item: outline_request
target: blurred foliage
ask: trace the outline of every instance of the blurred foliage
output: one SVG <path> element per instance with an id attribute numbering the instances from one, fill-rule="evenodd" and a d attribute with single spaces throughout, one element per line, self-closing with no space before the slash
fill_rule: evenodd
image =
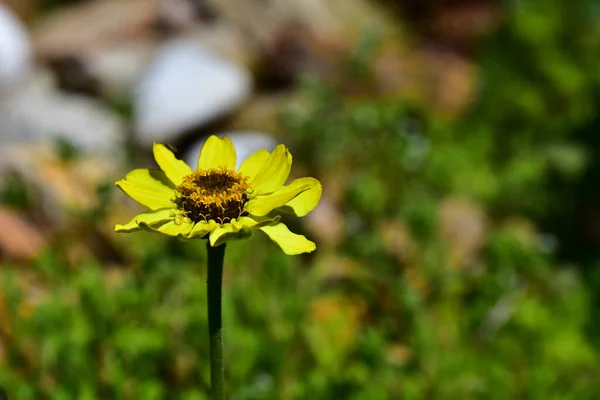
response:
<path id="1" fill-rule="evenodd" d="M 20 209 L 24 210 L 31 209 L 33 205 L 32 196 L 27 187 L 26 183 L 16 173 L 4 174 L 4 181 L 0 189 L 0 203 L 8 206 L 14 209 Z"/>
<path id="2" fill-rule="evenodd" d="M 598 182 L 597 142 L 583 134 L 598 125 L 596 113 L 600 106 L 600 6 L 593 0 L 532 0 L 525 2 L 504 2 L 505 22 L 481 47 L 477 93 L 470 111 L 455 119 L 437 115 L 423 106 L 401 99 L 348 95 L 339 83 L 348 80 L 369 82 L 369 65 L 379 43 L 369 35 L 350 60 L 347 74 L 330 84 L 308 77 L 302 82 L 301 99 L 285 108 L 280 119 L 296 162 L 324 181 L 326 197 L 342 214 L 343 233 L 331 240 L 321 240 L 317 253 L 302 257 L 285 257 L 263 237 L 231 245 L 226 255 L 224 301 L 227 388 L 231 399 L 596 399 L 600 390 L 600 329 L 593 305 L 600 294 L 600 274 L 593 272 L 600 258 L 562 258 L 564 244 L 583 238 L 584 231 L 562 231 L 552 222 L 574 215 L 578 195 L 590 195 L 590 191 L 576 191 L 583 182 Z M 200 242 L 192 245 L 144 234 L 110 237 L 108 245 L 118 256 L 108 257 L 103 251 L 81 259 L 79 233 L 66 230 L 56 237 L 54 245 L 24 272 L 19 266 L 2 267 L 0 293 L 0 336 L 5 351 L 0 353 L 0 383 L 14 399 L 208 399 L 209 386 L 205 304 L 205 253 Z M 112 203 L 110 189 L 98 188 L 102 199 L 98 218 L 83 218 L 88 230 L 97 230 Z M 3 201 L 28 204 L 17 181 L 2 192 Z"/>
<path id="3" fill-rule="evenodd" d="M 72 5 L 85 2 L 91 0 L 41 0 L 41 10 L 44 12 L 55 11 L 58 9 Z"/>

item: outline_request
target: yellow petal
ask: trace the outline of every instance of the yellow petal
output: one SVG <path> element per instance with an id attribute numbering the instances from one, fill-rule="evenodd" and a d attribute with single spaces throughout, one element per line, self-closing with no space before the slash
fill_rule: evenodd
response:
<path id="1" fill-rule="evenodd" d="M 238 172 L 242 173 L 244 176 L 249 177 L 249 181 L 250 183 L 263 168 L 270 155 L 269 151 L 265 149 L 262 149 L 255 152 L 246 159 L 240 166 Z"/>
<path id="2" fill-rule="evenodd" d="M 259 217 L 255 216 L 247 217 L 244 216 L 232 221 L 233 224 L 243 225 L 243 228 L 251 229 L 255 229 L 262 226 L 275 223 L 280 220 L 280 216 L 276 216 L 272 218 L 266 217 Z"/>
<path id="3" fill-rule="evenodd" d="M 292 233 L 285 224 L 278 222 L 277 223 L 260 227 L 259 229 L 269 236 L 270 239 L 274 242 L 288 255 L 293 255 L 315 251 L 316 247 L 315 243 L 307 239 L 305 236 Z"/>
<path id="4" fill-rule="evenodd" d="M 302 193 L 309 190 L 314 187 L 314 182 L 309 178 L 296 179 L 289 185 L 282 187 L 275 192 L 268 195 L 255 197 L 245 205 L 245 210 L 251 214 L 257 216 L 264 216 L 273 210 L 284 205 L 295 198 Z"/>
<path id="5" fill-rule="evenodd" d="M 147 211 L 136 216 L 128 223 L 123 225 L 119 224 L 115 225 L 115 231 L 121 233 L 125 233 L 137 231 L 141 229 L 140 224 L 141 223 L 151 226 L 156 224 L 165 222 L 173 219 L 172 210 L 173 209 L 167 208 L 163 209 Z"/>
<path id="6" fill-rule="evenodd" d="M 251 230 L 247 228 L 242 224 L 230 223 L 225 223 L 227 224 L 220 225 L 214 230 L 210 234 L 209 240 L 212 247 L 216 247 L 228 241 L 237 239 L 246 238 L 251 236 Z"/>
<path id="7" fill-rule="evenodd" d="M 161 224 L 153 224 L 151 225 L 139 220 L 139 226 L 152 231 L 164 234 L 171 236 L 178 236 L 187 237 L 194 225 L 192 222 L 186 219 L 177 222 L 173 219 Z"/>
<path id="8" fill-rule="evenodd" d="M 241 217 L 237 219 L 233 219 L 230 223 L 219 225 L 211 232 L 210 239 L 211 246 L 218 246 L 228 241 L 246 238 L 251 236 L 251 229 L 255 229 L 259 227 L 278 222 L 280 217 L 278 216 L 274 218 L 265 218 L 259 217 L 255 218 L 247 217 Z M 213 223 L 215 221 L 209 221 Z"/>
<path id="9" fill-rule="evenodd" d="M 151 209 L 158 209 L 171 207 L 172 203 L 171 199 L 174 198 L 174 190 L 172 184 L 163 172 L 159 170 L 137 169 L 128 173 L 125 179 L 120 180 L 115 183 L 120 189 L 133 199 Z"/>
<path id="10" fill-rule="evenodd" d="M 230 170 L 235 170 L 236 164 L 236 151 L 233 142 L 227 137 L 220 138 L 213 135 L 207 138 L 201 150 L 198 162 L 198 170 L 202 169 L 205 170 L 215 168 L 222 166 L 227 166 Z"/>
<path id="11" fill-rule="evenodd" d="M 191 168 L 183 161 L 176 158 L 174 154 L 168 148 L 161 144 L 154 143 L 153 150 L 155 159 L 160 167 L 175 186 L 179 185 L 184 177 L 192 172 Z"/>
<path id="12" fill-rule="evenodd" d="M 298 179 L 292 182 L 289 186 L 296 184 L 297 185 L 308 185 L 310 188 L 302 192 L 279 208 L 276 210 L 294 215 L 300 217 L 305 216 L 317 206 L 321 197 L 322 191 L 322 187 L 319 181 L 313 178 L 308 177 Z"/>
<path id="13" fill-rule="evenodd" d="M 248 180 L 252 187 L 253 195 L 272 193 L 282 187 L 289 175 L 291 169 L 292 159 L 291 155 L 285 146 L 280 144 L 274 150 L 266 161 L 264 166 L 253 180 Z"/>
<path id="14" fill-rule="evenodd" d="M 205 237 L 209 233 L 214 230 L 218 227 L 217 223 L 213 220 L 208 221 L 210 222 L 201 221 L 196 223 L 190 232 L 188 236 L 190 239 L 194 239 L 198 238 L 199 239 Z"/>

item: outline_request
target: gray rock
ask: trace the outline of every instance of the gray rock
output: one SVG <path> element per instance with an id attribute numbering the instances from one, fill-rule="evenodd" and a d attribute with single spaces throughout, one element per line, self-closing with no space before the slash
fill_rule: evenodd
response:
<path id="1" fill-rule="evenodd" d="M 129 95 L 155 53 L 155 44 L 150 40 L 141 40 L 129 41 L 102 48 L 95 51 L 85 58 L 85 63 L 90 75 L 100 83 L 101 92 L 108 97 L 120 97 Z"/>
<path id="2" fill-rule="evenodd" d="M 11 96 L 0 101 L 0 158 L 2 158 L 1 152 L 16 146 L 27 146 L 32 144 L 49 143 L 60 137 L 65 139 L 83 151 L 92 153 L 111 152 L 119 148 L 124 138 L 124 124 L 112 111 L 95 100 L 84 96 L 62 93 L 55 90 L 51 76 L 47 73 L 40 72 L 33 75 L 29 82 Z"/>
<path id="3" fill-rule="evenodd" d="M 27 143 L 5 147 L 0 147 L 0 173 L 3 166 L 10 166 L 10 171 L 17 174 L 25 183 L 27 188 L 35 197 L 35 203 L 36 211 L 52 226 L 60 226 L 69 221 L 74 212 L 89 212 L 99 205 L 98 191 L 98 186 L 113 182 L 119 175 L 118 171 L 122 171 L 122 164 L 119 158 L 102 154 L 91 154 L 66 161 L 55 152 L 53 147 L 37 143 Z M 4 176 L 0 175 L 0 183 Z"/>
<path id="4" fill-rule="evenodd" d="M 240 166 L 242 162 L 254 152 L 261 149 L 265 149 L 272 151 L 278 143 L 272 136 L 264 133 L 250 131 L 246 132 L 240 132 L 228 132 L 217 135 L 220 136 L 226 136 L 232 140 L 236 148 L 237 156 L 237 163 L 236 168 Z M 184 160 L 193 168 L 196 168 L 198 156 L 205 141 L 204 139 L 191 146 L 184 156 Z"/>
<path id="5" fill-rule="evenodd" d="M 148 145 L 155 141 L 160 142 L 173 141 L 179 133 L 189 128 L 203 125 L 225 115 L 238 107 L 249 95 L 251 88 L 251 79 L 247 71 L 213 54 L 202 48 L 186 42 L 171 42 L 161 50 L 135 89 L 133 96 L 136 135 L 140 143 Z"/>
<path id="6" fill-rule="evenodd" d="M 0 2 L 0 98 L 4 92 L 6 92 L 13 88 L 23 81 L 28 75 L 31 68 L 31 43 L 24 27 L 14 14 L 4 5 Z"/>

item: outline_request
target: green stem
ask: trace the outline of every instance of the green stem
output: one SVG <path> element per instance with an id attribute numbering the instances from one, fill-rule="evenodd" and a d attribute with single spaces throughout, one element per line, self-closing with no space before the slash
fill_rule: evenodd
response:
<path id="1" fill-rule="evenodd" d="M 224 372 L 222 348 L 222 285 L 223 263 L 226 244 L 216 247 L 211 247 L 207 240 L 208 265 L 207 278 L 208 314 L 208 322 L 210 346 L 211 381 L 212 395 L 212 400 L 224 400 L 223 389 Z"/>

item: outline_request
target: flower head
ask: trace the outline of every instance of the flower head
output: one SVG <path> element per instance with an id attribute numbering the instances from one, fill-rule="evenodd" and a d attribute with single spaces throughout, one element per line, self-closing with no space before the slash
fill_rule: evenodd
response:
<path id="1" fill-rule="evenodd" d="M 305 216 L 319 203 L 322 190 L 320 183 L 315 178 L 299 178 L 284 186 L 291 170 L 292 156 L 284 145 L 278 145 L 272 153 L 266 150 L 259 150 L 246 159 L 236 172 L 236 152 L 233 143 L 226 137 L 209 136 L 200 153 L 196 171 L 177 158 L 168 148 L 159 144 L 153 145 L 154 156 L 160 169 L 137 169 L 132 171 L 123 179 L 116 182 L 117 186 L 129 196 L 150 209 L 133 218 L 128 224 L 114 226 L 117 232 L 133 232 L 141 229 L 189 239 L 206 238 L 213 247 L 231 240 L 249 237 L 257 229 L 268 235 L 287 254 L 297 254 L 314 251 L 316 245 L 304 237 L 290 232 L 277 213 L 289 213 L 296 216 Z"/>

